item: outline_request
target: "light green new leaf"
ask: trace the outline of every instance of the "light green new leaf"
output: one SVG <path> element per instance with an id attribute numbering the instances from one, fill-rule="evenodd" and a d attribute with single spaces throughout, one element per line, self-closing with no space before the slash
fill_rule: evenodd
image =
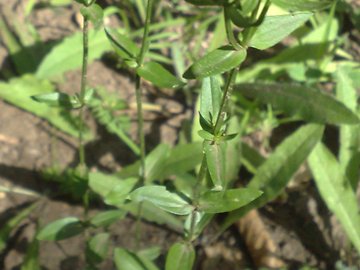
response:
<path id="1" fill-rule="evenodd" d="M 81 107 L 81 103 L 78 97 L 76 96 L 71 96 L 67 94 L 58 92 L 54 92 L 52 93 L 48 93 L 31 96 L 32 99 L 40 103 L 46 104 L 50 106 L 59 107 L 61 107 L 67 109 L 74 109 L 79 108 Z"/>
<path id="2" fill-rule="evenodd" d="M 89 187 L 96 193 L 97 193 L 103 197 L 104 197 L 118 185 L 123 180 L 115 175 L 109 175 L 102 173 L 98 172 L 94 172 L 89 174 Z"/>
<path id="3" fill-rule="evenodd" d="M 7 245 L 8 240 L 10 236 L 11 231 L 21 223 L 26 217 L 30 215 L 33 210 L 37 207 L 37 204 L 33 204 L 22 210 L 17 214 L 0 227 L 0 253 L 4 250 Z"/>
<path id="4" fill-rule="evenodd" d="M 92 265 L 101 263 L 107 257 L 109 249 L 110 241 L 110 234 L 108 233 L 98 233 L 90 239 L 87 243 L 87 244 L 85 252 L 86 257 L 86 261 Z"/>
<path id="5" fill-rule="evenodd" d="M 20 108 L 30 112 L 44 119 L 45 119 L 57 128 L 73 136 L 77 137 L 79 132 L 75 124 L 76 120 L 69 112 L 57 108 L 49 107 L 48 105 L 39 103 L 31 99 L 31 96 L 43 94 L 55 91 L 54 87 L 48 80 L 40 80 L 30 75 L 25 75 L 22 77 L 13 79 L 6 83 L 0 83 L 0 98 Z M 92 136 L 87 130 L 84 135 L 87 140 Z"/>
<path id="6" fill-rule="evenodd" d="M 359 209 L 356 195 L 344 175 L 341 167 L 331 152 L 322 144 L 318 144 L 317 146 L 308 158 L 310 168 L 321 196 L 326 203 L 328 207 L 335 215 L 339 220 L 348 236 L 349 239 L 353 244 L 360 253 L 360 220 Z"/>
<path id="7" fill-rule="evenodd" d="M 228 45 L 219 48 L 207 54 L 201 58 L 191 65 L 183 75 L 184 79 L 200 79 L 211 76 L 218 75 L 237 67 L 245 60 L 246 56 L 246 49 L 235 50 L 232 46 Z"/>
<path id="8" fill-rule="evenodd" d="M 324 127 L 316 124 L 309 124 L 300 128 L 295 132 L 284 140 L 258 169 L 255 175 L 250 182 L 247 187 L 250 188 L 263 191 L 263 194 L 249 204 L 241 208 L 230 213 L 221 226 L 221 231 L 223 231 L 227 228 L 234 222 L 249 211 L 257 207 L 260 207 L 277 197 L 286 186 L 294 174 L 305 160 L 322 137 Z"/>
<path id="9" fill-rule="evenodd" d="M 355 191 L 356 189 L 359 177 L 360 157 L 359 159 L 360 147 L 360 124 L 357 125 L 351 125 L 353 126 L 344 125 L 340 126 L 340 140 L 339 159 L 340 165 Z M 350 67 L 345 66 L 341 66 L 337 69 L 336 76 L 337 86 L 336 90 L 337 98 L 341 101 L 352 111 L 356 113 L 357 110 L 358 96 L 354 81 L 351 75 L 354 69 Z M 360 76 L 360 72 L 358 72 L 358 76 Z"/>
<path id="10" fill-rule="evenodd" d="M 252 37 L 248 45 L 250 47 L 256 48 L 260 50 L 263 50 L 273 46 L 282 40 L 289 35 L 295 30 L 306 22 L 313 14 L 311 13 L 299 13 L 295 14 L 272 16 L 267 16 L 259 27 L 257 28 L 255 33 Z"/>
<path id="11" fill-rule="evenodd" d="M 253 84 L 240 84 L 235 86 L 234 90 L 242 94 L 246 97 L 253 98 L 264 104 L 270 104 L 274 107 L 279 109 L 291 115 L 294 115 L 308 121 L 319 123 L 340 124 L 359 124 L 360 118 L 340 102 L 333 97 L 318 90 L 309 87 L 284 83 L 280 84 L 271 84 L 255 83 Z"/>
<path id="12" fill-rule="evenodd" d="M 285 0 L 272 0 L 272 3 L 284 9 L 292 11 L 312 11 L 321 10 L 326 8 L 330 6 L 334 1 L 330 0 L 291 0 L 293 1 Z"/>
<path id="13" fill-rule="evenodd" d="M 226 142 L 218 142 L 204 141 L 204 148 L 206 159 L 207 167 L 212 181 L 214 185 L 213 190 L 220 191 L 224 189 L 227 183 L 227 179 L 225 179 L 226 155 Z"/>
<path id="14" fill-rule="evenodd" d="M 223 192 L 211 191 L 206 192 L 200 196 L 199 202 L 198 209 L 207 213 L 213 214 L 218 213 L 230 212 L 247 204 L 259 197 L 263 192 L 259 190 L 251 188 L 239 188 L 237 189 L 230 189 Z"/>
<path id="15" fill-rule="evenodd" d="M 114 251 L 114 259 L 116 267 L 117 270 L 159 270 L 154 263 L 147 258 L 138 254 L 132 252 L 122 248 L 116 248 Z"/>
<path id="16" fill-rule="evenodd" d="M 168 212 L 178 215 L 187 215 L 191 213 L 194 207 L 185 200 L 177 194 L 170 192 L 163 186 L 144 186 L 137 189 L 130 194 L 131 199 L 136 202 L 148 201 L 152 203 L 158 207 Z"/>
<path id="17" fill-rule="evenodd" d="M 134 188 L 139 179 L 136 178 L 128 178 L 128 179 L 120 181 L 119 182 L 105 197 L 105 203 L 111 205 L 120 207 L 125 201 L 129 195 L 130 193 Z"/>
<path id="18" fill-rule="evenodd" d="M 93 226 L 98 227 L 106 227 L 110 225 L 118 220 L 123 218 L 126 216 L 127 212 L 122 210 L 107 210 L 109 211 L 104 211 L 99 213 L 90 219 L 90 222 Z"/>
<path id="19" fill-rule="evenodd" d="M 176 242 L 176 243 L 172 245 L 168 252 L 166 260 L 165 269 L 166 270 L 192 270 L 195 259 L 195 251 L 191 243 L 183 242 Z"/>
<path id="20" fill-rule="evenodd" d="M 150 81 L 152 83 L 156 86 L 163 88 L 178 88 L 184 85 L 185 85 L 185 83 L 178 79 L 160 64 L 156 62 L 147 62 L 141 66 L 136 69 L 136 71 L 138 75 L 146 80 Z"/>
<path id="21" fill-rule="evenodd" d="M 40 65 L 37 70 L 36 75 L 39 78 L 52 78 L 61 76 L 64 72 L 77 69 L 81 67 L 82 61 L 82 33 L 78 33 L 66 38 L 60 43 L 54 47 L 51 51 L 42 61 Z M 103 53 L 111 50 L 111 46 L 108 42 L 104 32 L 100 31 L 90 30 L 89 33 L 89 53 L 88 60 L 89 62 L 95 59 L 100 58 Z"/>
<path id="22" fill-rule="evenodd" d="M 220 110 L 221 103 L 222 99 L 222 91 L 219 82 L 215 76 L 210 76 L 212 77 L 207 77 L 203 79 L 201 92 L 200 97 L 200 114 L 210 123 L 214 125 Z"/>
<path id="23" fill-rule="evenodd" d="M 93 4 L 89 6 L 82 6 L 80 9 L 81 14 L 86 18 L 92 22 L 95 28 L 96 29 L 97 29 L 102 25 L 103 19 L 103 12 L 102 8 L 98 5 L 97 4 Z"/>
<path id="24" fill-rule="evenodd" d="M 74 217 L 65 217 L 67 218 L 60 219 L 55 221 L 48 224 L 43 228 L 41 229 L 37 235 L 37 239 L 39 240 L 54 241 L 58 241 L 72 237 L 81 234 L 84 230 L 85 228 L 82 223 L 78 218 Z"/>
<path id="25" fill-rule="evenodd" d="M 28 245 L 24 259 L 22 264 L 20 270 L 41 270 L 40 264 L 39 261 L 39 242 L 35 237 L 32 242 Z"/>

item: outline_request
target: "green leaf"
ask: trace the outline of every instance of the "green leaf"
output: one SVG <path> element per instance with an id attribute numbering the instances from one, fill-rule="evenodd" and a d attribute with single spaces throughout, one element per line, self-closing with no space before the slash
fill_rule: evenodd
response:
<path id="1" fill-rule="evenodd" d="M 71 96 L 67 94 L 58 92 L 54 92 L 52 93 L 48 93 L 31 96 L 32 99 L 40 103 L 43 103 L 49 105 L 49 106 L 60 107 L 67 109 L 76 109 L 81 107 L 81 103 L 78 97 L 76 96 Z"/>
<path id="2" fill-rule="evenodd" d="M 137 67 L 137 58 L 140 52 L 139 48 L 137 46 L 131 39 L 124 35 L 119 33 L 117 30 L 109 28 L 105 28 L 105 32 L 107 37 L 115 51 L 130 67 L 135 68 Z"/>
<path id="3" fill-rule="evenodd" d="M 263 50 L 273 46 L 282 40 L 289 35 L 295 30 L 306 22 L 313 14 L 311 13 L 297 13 L 299 14 L 294 14 L 274 16 L 267 16 L 259 27 L 258 26 L 255 33 L 252 37 L 248 45 L 250 47 L 256 48 L 260 50 Z"/>
<path id="4" fill-rule="evenodd" d="M 203 154 L 202 151 L 202 143 L 198 142 L 187 144 L 179 144 L 170 150 L 170 153 L 164 161 L 165 163 L 163 168 L 161 172 L 161 178 L 164 178 L 168 176 L 180 174 L 187 172 L 194 168 L 201 163 Z"/>
<path id="5" fill-rule="evenodd" d="M 98 264 L 105 260 L 108 254 L 110 242 L 110 234 L 108 233 L 98 233 L 90 239 L 87 243 L 86 249 L 85 252 L 86 257 L 86 261 L 92 265 Z"/>
<path id="6" fill-rule="evenodd" d="M 155 85 L 155 86 L 163 88 L 177 88 L 181 87 L 185 85 L 185 83 L 180 80 L 173 75 L 166 69 L 160 64 L 155 62 L 147 62 L 141 66 L 136 69 L 137 74 L 144 79 L 149 81 Z"/>
<path id="7" fill-rule="evenodd" d="M 65 111 L 60 108 L 49 107 L 48 105 L 39 103 L 31 99 L 30 97 L 55 91 L 54 87 L 48 80 L 40 80 L 30 75 L 24 75 L 23 77 L 11 79 L 8 83 L 0 82 L 0 98 L 2 98 L 6 101 L 20 108 L 30 112 L 46 120 L 59 129 L 73 136 L 78 137 L 79 132 L 76 125 L 76 118 L 72 116 L 69 112 Z M 91 136 L 90 131 L 84 131 L 84 137 L 88 140 Z"/>
<path id="8" fill-rule="evenodd" d="M 119 185 L 122 180 L 118 176 L 114 175 L 109 175 L 98 172 L 94 172 L 89 174 L 89 187 L 96 193 L 97 193 L 103 197 L 104 197 L 118 185 Z"/>
<path id="9" fill-rule="evenodd" d="M 127 212 L 122 210 L 107 210 L 109 211 L 104 211 L 97 214 L 93 217 L 90 220 L 90 222 L 93 226 L 98 227 L 106 227 L 110 225 L 118 220 L 122 219 L 126 216 Z"/>
<path id="10" fill-rule="evenodd" d="M 158 269 L 150 260 L 145 257 L 132 252 L 122 248 L 116 248 L 114 251 L 114 259 L 116 267 L 117 270 L 158 270 Z"/>
<path id="11" fill-rule="evenodd" d="M 169 250 L 166 260 L 165 270 L 189 270 L 193 269 L 193 267 L 195 259 L 195 251 L 191 243 L 185 242 L 178 242 L 174 244 L 173 244 Z"/>
<path id="12" fill-rule="evenodd" d="M 40 264 L 39 261 L 39 242 L 35 237 L 32 242 L 28 245 L 24 259 L 22 264 L 20 270 L 41 270 Z"/>
<path id="13" fill-rule="evenodd" d="M 245 60 L 246 56 L 246 49 L 235 50 L 232 46 L 228 45 L 219 48 L 207 54 L 203 57 L 198 60 L 192 65 L 191 65 L 183 75 L 184 79 L 199 79 L 223 73 L 237 67 Z"/>
<path id="14" fill-rule="evenodd" d="M 234 87 L 234 91 L 237 91 L 246 97 L 255 98 L 262 103 L 266 104 L 270 104 L 274 107 L 279 109 L 291 115 L 294 115 L 308 121 L 319 123 L 340 124 L 359 124 L 359 118 L 350 110 L 340 102 L 333 97 L 318 90 L 309 87 L 284 83 L 282 84 L 268 84 L 256 83 L 254 84 L 239 84 Z"/>
<path id="15" fill-rule="evenodd" d="M 95 28 L 96 29 L 97 29 L 102 25 L 103 21 L 103 12 L 102 8 L 98 5 L 97 4 L 93 4 L 91 5 L 86 7 L 86 6 L 81 7 L 80 10 L 81 14 L 86 18 L 92 22 Z"/>
<path id="16" fill-rule="evenodd" d="M 360 124 L 356 125 L 351 126 L 345 125 L 340 126 L 340 138 L 339 161 L 341 166 L 352 186 L 355 191 L 359 180 L 359 171 L 360 161 L 359 157 L 360 149 L 360 140 L 359 136 L 360 132 Z M 358 103 L 358 96 L 356 87 L 354 82 L 357 78 L 353 80 L 351 74 L 353 72 L 353 68 L 346 66 L 341 66 L 337 69 L 336 76 L 337 85 L 336 90 L 337 98 L 345 104 L 349 109 L 355 113 L 357 109 Z M 358 75 L 360 75 L 360 71 Z"/>
<path id="17" fill-rule="evenodd" d="M 45 78 L 52 78 L 61 76 L 64 72 L 77 69 L 81 67 L 82 59 L 82 33 L 78 33 L 66 38 L 60 43 L 54 47 L 51 51 L 42 61 L 36 72 L 36 77 L 44 79 Z M 91 62 L 92 60 L 100 58 L 103 53 L 111 50 L 111 46 L 107 41 L 105 34 L 101 31 L 89 30 L 89 50 L 88 61 Z"/>
<path id="18" fill-rule="evenodd" d="M 222 97 L 222 91 L 219 82 L 215 76 L 214 76 L 204 78 L 202 84 L 202 88 L 200 96 L 200 114 L 210 123 L 214 125 L 219 113 L 221 105 Z"/>
<path id="19" fill-rule="evenodd" d="M 123 204 L 128 197 L 131 192 L 134 188 L 139 179 L 136 178 L 128 178 L 128 179 L 120 181 L 119 182 L 105 197 L 105 203 L 111 205 L 118 206 L 118 207 Z"/>
<path id="20" fill-rule="evenodd" d="M 210 141 L 214 141 L 214 135 L 204 130 L 200 130 L 199 129 L 198 134 L 202 139 Z"/>
<path id="21" fill-rule="evenodd" d="M 1 252 L 6 248 L 8 240 L 10 236 L 11 231 L 21 223 L 26 217 L 30 215 L 37 206 L 35 203 L 22 210 L 3 225 L 1 225 L 0 232 L 0 252 Z"/>
<path id="22" fill-rule="evenodd" d="M 131 199 L 136 202 L 148 201 L 152 203 L 158 207 L 168 212 L 178 215 L 186 215 L 190 214 L 194 207 L 185 200 L 177 194 L 169 192 L 164 186 L 145 186 L 137 189 L 130 194 Z"/>
<path id="23" fill-rule="evenodd" d="M 334 1 L 330 0 L 294 0 L 290 1 L 286 0 L 272 0 L 272 3 L 284 9 L 292 11 L 312 11 L 321 10 L 329 7 Z"/>
<path id="24" fill-rule="evenodd" d="M 212 191 L 208 191 L 201 195 L 199 202 L 198 209 L 203 212 L 212 214 L 228 212 L 232 211 L 246 205 L 260 196 L 263 192 L 259 190 L 251 188 L 239 188 L 237 189 L 230 189 L 223 192 Z"/>
<path id="25" fill-rule="evenodd" d="M 137 252 L 137 255 L 141 256 L 139 257 L 144 257 L 149 259 L 150 260 L 154 260 L 158 258 L 161 254 L 162 253 L 162 249 L 161 246 L 151 246 L 151 247 L 144 249 L 141 250 Z"/>
<path id="26" fill-rule="evenodd" d="M 221 227 L 222 232 L 234 222 L 249 211 L 257 207 L 261 207 L 278 196 L 285 187 L 291 178 L 305 160 L 322 137 L 324 127 L 316 124 L 309 124 L 300 128 L 295 132 L 284 140 L 258 169 L 255 175 L 250 182 L 247 187 L 250 188 L 263 191 L 263 194 L 248 205 L 231 212 L 225 220 Z"/>
<path id="27" fill-rule="evenodd" d="M 170 148 L 169 145 L 165 144 L 159 144 L 154 150 L 147 155 L 145 162 L 145 166 L 146 170 L 145 175 L 145 182 L 147 183 L 151 183 L 155 180 L 159 178 L 163 172 L 164 168 L 166 164 L 166 161 L 169 155 Z"/>
<path id="28" fill-rule="evenodd" d="M 185 237 L 189 238 L 190 236 L 190 231 L 192 231 L 192 239 L 188 239 L 191 241 L 195 240 L 203 231 L 209 223 L 210 223 L 214 216 L 214 214 L 208 214 L 203 212 L 195 211 L 193 213 L 194 217 L 191 215 L 188 216 L 185 222 L 184 227 L 185 233 Z"/>
<path id="29" fill-rule="evenodd" d="M 74 217 L 65 217 L 67 218 L 60 219 L 48 224 L 43 228 L 41 229 L 37 235 L 37 239 L 39 240 L 54 241 L 58 241 L 72 237 L 81 234 L 84 230 L 85 228 L 82 223 L 78 218 Z"/>
<path id="30" fill-rule="evenodd" d="M 308 161 L 317 186 L 322 198 L 326 203 L 328 207 L 340 221 L 349 239 L 360 253 L 360 219 L 358 203 L 356 195 L 342 171 L 341 167 L 331 152 L 322 144 L 318 144 L 317 146 L 311 154 Z"/>
<path id="31" fill-rule="evenodd" d="M 226 142 L 220 142 L 204 141 L 204 149 L 206 158 L 207 166 L 212 182 L 214 186 L 213 190 L 219 191 L 223 190 L 226 185 L 227 181 L 225 178 L 225 172 Z"/>

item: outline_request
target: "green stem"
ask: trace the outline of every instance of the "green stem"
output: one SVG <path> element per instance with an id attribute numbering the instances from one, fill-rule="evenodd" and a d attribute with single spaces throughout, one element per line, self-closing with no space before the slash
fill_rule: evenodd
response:
<path id="1" fill-rule="evenodd" d="M 83 29 L 83 59 L 82 68 L 81 83 L 80 98 L 80 102 L 82 105 L 80 109 L 79 117 L 80 122 L 79 127 L 79 161 L 81 168 L 85 168 L 86 164 L 85 163 L 85 154 L 83 141 L 84 125 L 84 110 L 85 104 L 84 100 L 86 88 L 87 80 L 87 74 L 88 52 L 88 20 L 85 16 L 83 19 L 84 24 Z"/>
<path id="2" fill-rule="evenodd" d="M 228 102 L 231 96 L 233 88 L 233 84 L 235 83 L 236 77 L 239 68 L 235 68 L 230 71 L 225 86 L 221 103 L 220 110 L 215 123 L 214 132 L 215 135 L 218 135 L 223 124 L 225 120 Z"/>
<path id="3" fill-rule="evenodd" d="M 146 13 L 146 17 L 145 22 L 143 35 L 142 44 L 139 56 L 138 61 L 139 66 L 141 66 L 143 63 L 146 52 L 147 53 L 149 46 L 150 43 L 149 38 L 149 30 L 151 22 L 151 17 L 153 8 L 154 0 L 148 0 L 148 3 Z"/>
<path id="4" fill-rule="evenodd" d="M 238 40 L 234 35 L 233 29 L 232 28 L 231 21 L 229 13 L 229 9 L 234 7 L 230 6 L 224 6 L 224 15 L 225 27 L 226 33 L 228 40 L 233 47 L 238 50 L 242 49 L 242 47 Z"/>

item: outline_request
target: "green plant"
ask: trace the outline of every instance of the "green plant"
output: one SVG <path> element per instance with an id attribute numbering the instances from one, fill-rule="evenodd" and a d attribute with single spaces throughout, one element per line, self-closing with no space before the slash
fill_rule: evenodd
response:
<path id="1" fill-rule="evenodd" d="M 65 70 L 78 67 L 78 61 L 66 48 L 76 45 L 73 55 L 79 51 L 79 35 L 69 38 L 53 49 L 37 69 L 36 76 L 27 75 L 0 86 L 0 90 L 7 87 L 15 89 L 12 94 L 1 90 L 2 98 L 48 119 L 55 126 L 75 136 L 79 131 L 79 170 L 67 170 L 59 179 L 69 178 L 69 186 L 64 185 L 64 191 L 79 195 L 83 199 L 85 214 L 83 218 L 69 217 L 47 224 L 37 235 L 38 240 L 58 241 L 100 228 L 104 230 L 87 239 L 86 256 L 88 269 L 93 269 L 109 255 L 110 235 L 105 228 L 130 213 L 136 217 L 137 231 L 134 236 L 135 248 L 114 247 L 113 260 L 118 270 L 138 269 L 193 269 L 196 261 L 195 247 L 200 236 L 209 223 L 220 213 L 225 213 L 215 238 L 251 210 L 264 206 L 279 196 L 302 164 L 307 160 L 319 191 L 325 203 L 339 220 L 353 245 L 360 253 L 360 228 L 359 209 L 355 194 L 359 178 L 359 110 L 356 91 L 358 71 L 356 62 L 338 61 L 334 57 L 343 53 L 340 47 L 342 40 L 336 40 L 338 22 L 335 17 L 337 1 L 298 0 L 294 1 L 270 0 L 242 0 L 238 1 L 188 0 L 182 9 L 189 10 L 191 5 L 196 5 L 198 14 L 186 20 L 172 17 L 171 12 L 155 10 L 154 0 L 142 1 L 127 1 L 130 11 L 139 15 L 131 23 L 123 10 L 118 12 L 124 21 L 124 29 L 106 28 L 102 31 L 90 33 L 90 43 L 95 52 L 89 59 L 96 58 L 112 46 L 119 59 L 120 66 L 135 74 L 135 88 L 138 122 L 138 146 L 131 140 L 126 132 L 127 119 L 114 116 L 114 110 L 127 108 L 126 102 L 117 98 L 115 103 L 107 105 L 112 98 L 100 90 L 87 89 L 88 20 L 100 28 L 103 10 L 93 1 L 81 1 L 81 12 L 84 17 L 82 80 L 79 93 L 73 96 L 53 91 L 52 85 L 45 79 L 62 74 Z M 191 130 L 184 131 L 188 140 L 173 147 L 162 143 L 146 154 L 143 112 L 142 81 L 147 81 L 159 88 L 185 89 L 188 103 L 192 102 L 191 90 L 200 90 Z M 83 114 L 88 105 L 96 119 L 112 133 L 116 134 L 140 159 L 112 175 L 87 171 L 84 152 L 85 124 Z M 154 260 L 161 254 L 159 250 L 141 250 L 138 245 L 141 240 L 141 219 L 158 223 L 182 234 L 182 239 L 174 243 L 167 252 L 165 265 L 160 268 Z M 298 129 L 284 139 L 266 158 L 242 142 L 241 138 L 260 129 L 267 135 L 276 127 L 288 122 L 298 122 Z M 275 45 L 291 34 L 298 42 L 265 61 L 251 61 L 251 50 L 263 51 Z M 201 30 L 198 36 L 190 36 L 175 42 L 163 42 L 163 38 L 175 38 L 166 28 L 178 25 L 184 26 L 198 21 Z M 340 147 L 338 160 L 322 142 L 325 125 L 336 125 L 340 131 Z M 97 194 L 105 204 L 115 208 L 90 217 L 87 213 L 91 203 L 90 191 Z M 241 164 L 253 175 L 246 187 L 238 187 L 236 182 Z M 331 80 L 337 84 L 336 97 L 319 90 L 321 83 Z M 212 26 L 214 35 L 206 52 L 201 51 L 200 41 Z M 63 122 L 59 115 L 71 115 L 69 110 L 79 110 L 79 118 L 70 125 L 70 121 Z M 27 88 L 27 94 L 40 103 L 23 104 L 25 96 L 17 93 L 19 88 Z M 29 250 L 29 258 L 36 256 L 37 244 L 36 240 Z M 167 20 L 153 22 L 154 14 L 165 14 Z M 188 39 L 196 40 L 192 51 L 186 53 Z M 282 15 L 270 15 L 274 6 L 282 8 Z M 144 27 L 132 32 L 133 25 Z M 159 52 L 172 52 L 173 58 Z M 270 149 L 270 143 L 264 140 L 263 145 Z M 23 86 L 29 81 L 34 88 Z M 313 16 L 324 10 L 317 18 Z M 338 72 L 332 74 L 334 66 Z"/>

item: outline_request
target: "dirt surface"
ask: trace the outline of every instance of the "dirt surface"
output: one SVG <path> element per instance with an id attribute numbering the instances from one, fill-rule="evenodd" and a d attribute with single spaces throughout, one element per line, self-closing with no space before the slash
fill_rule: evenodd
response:
<path id="1" fill-rule="evenodd" d="M 251 247 L 256 239 L 264 239 L 263 245 L 268 248 L 262 256 L 267 256 L 266 261 L 286 265 L 291 269 L 298 269 L 302 266 L 310 266 L 319 269 L 333 269 L 336 262 L 341 260 L 350 265 L 356 265 L 358 259 L 355 252 L 349 249 L 349 245 L 340 226 L 322 202 L 314 184 L 306 175 L 299 173 L 294 183 L 283 196 L 259 211 L 253 227 L 260 229 L 249 239 L 250 232 L 242 233 L 240 223 L 234 226 L 215 242 L 210 241 L 214 235 L 216 224 L 205 231 L 197 246 L 198 256 L 195 269 L 211 270 L 216 269 L 228 270 L 250 268 L 256 268 L 256 247 Z M 31 114 L 0 100 L 0 185 L 5 187 L 24 190 L 44 194 L 59 187 L 55 184 L 44 180 L 40 171 L 56 163 L 61 168 L 73 167 L 78 163 L 77 140 L 55 130 L 45 121 Z M 66 197 L 51 199 L 44 199 L 38 208 L 10 237 L 5 250 L 0 257 L 0 269 L 9 270 L 19 269 L 28 245 L 35 234 L 37 219 L 41 225 L 60 218 L 70 216 L 82 217 L 83 213 L 81 203 Z M 148 151 L 161 142 L 173 144 L 178 140 L 178 133 L 183 121 L 191 115 L 191 110 L 184 107 L 184 95 L 175 93 L 164 93 L 145 85 L 146 102 L 157 105 L 163 110 L 170 111 L 170 115 L 152 111 L 145 114 Z M 86 161 L 92 171 L 100 170 L 110 172 L 115 171 L 135 160 L 135 156 L 113 135 L 109 134 L 104 128 L 94 122 L 88 113 L 87 120 L 97 137 L 86 145 Z M 77 6 L 64 7 L 52 8 L 43 7 L 36 10 L 30 17 L 30 21 L 39 33 L 42 41 L 58 40 L 80 29 L 76 19 Z M 57 243 L 40 242 L 40 261 L 43 269 L 55 270 L 82 269 L 85 264 L 84 252 L 85 246 L 84 235 Z M 131 77 L 114 69 L 106 61 L 98 60 L 89 65 L 89 85 L 93 87 L 101 86 L 125 99 L 130 103 L 134 102 L 134 85 Z M 163 227 L 143 222 L 141 247 L 160 246 L 163 252 L 181 235 Z M 135 222 L 132 217 L 128 217 L 109 227 L 114 245 L 135 249 Z M 34 196 L 0 192 L 0 224 L 3 224 L 26 203 L 34 200 Z M 23 5 L 28 1 L 8 0 L 0 4 L 1 14 L 10 22 L 24 19 Z M 63 81 L 57 84 L 58 90 L 72 94 L 80 86 L 80 71 L 66 72 Z M 136 114 L 135 109 L 129 112 L 132 120 L 131 127 L 131 137 L 136 140 Z M 6 48 L 0 45 L 0 61 L 3 67 L 8 65 Z M 116 269 L 110 259 L 101 264 L 99 269 Z M 98 204 L 90 209 L 90 216 L 101 211 L 105 206 Z M 250 138 L 256 146 L 256 140 L 261 140 L 261 135 Z M 164 254 L 158 259 L 159 263 L 164 263 Z M 241 170 L 242 177 L 246 178 L 247 172 Z"/>

